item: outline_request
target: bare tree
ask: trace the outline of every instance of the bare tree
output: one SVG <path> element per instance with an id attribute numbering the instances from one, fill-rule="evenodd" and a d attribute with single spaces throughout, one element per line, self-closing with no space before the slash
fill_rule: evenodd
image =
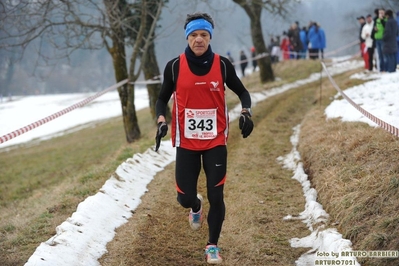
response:
<path id="1" fill-rule="evenodd" d="M 271 62 L 270 52 L 267 48 L 264 39 L 262 31 L 261 16 L 263 10 L 265 10 L 271 14 L 278 14 L 282 16 L 287 13 L 288 9 L 287 9 L 291 1 L 289 0 L 255 0 L 251 1 L 241 0 L 232 0 L 237 4 L 244 9 L 250 20 L 251 35 L 254 46 L 258 54 L 269 54 L 268 56 L 262 57 L 258 59 L 258 63 L 260 75 L 261 82 L 263 83 L 274 80 L 274 74 L 272 69 Z"/>
<path id="2" fill-rule="evenodd" d="M 155 46 L 154 41 L 156 37 L 153 28 L 152 30 L 153 23 L 155 18 L 153 14 L 155 14 L 159 7 L 157 1 L 152 1 L 154 2 L 148 4 L 148 7 L 151 12 L 146 15 L 147 22 L 146 35 L 153 40 L 149 42 L 148 50 L 144 55 L 140 55 L 146 57 L 142 65 L 145 80 L 147 81 L 147 90 L 149 98 L 149 104 L 151 112 L 152 118 L 154 119 L 154 123 L 156 123 L 156 119 L 155 106 L 161 87 L 160 78 L 161 80 L 161 73 L 159 69 L 155 50 Z M 169 106 L 167 106 L 166 115 L 169 122 L 171 117 L 170 113 Z M 150 31 L 152 34 L 150 35 Z"/>
<path id="3" fill-rule="evenodd" d="M 399 1 L 395 0 L 374 0 L 374 5 L 375 5 L 380 8 L 383 8 L 387 10 L 387 9 L 391 9 L 391 10 L 395 11 L 399 10 Z"/>
<path id="4" fill-rule="evenodd" d="M 28 45 L 34 45 L 38 56 L 38 62 L 48 62 L 62 58 L 68 58 L 75 51 L 79 49 L 87 49 L 92 50 L 106 48 L 113 60 L 114 74 L 117 82 L 129 79 L 128 83 L 118 88 L 121 104 L 126 138 L 129 143 L 141 137 L 134 102 L 134 82 L 137 81 L 148 57 L 147 53 L 153 44 L 155 28 L 165 0 L 103 0 L 102 3 L 96 0 L 44 0 L 40 1 L 22 0 L 17 1 L 5 0 L 0 3 L 0 18 L 2 22 L 0 26 L 0 49 L 10 50 L 14 47 L 20 47 L 24 52 Z M 127 57 L 127 51 L 132 54 Z M 50 50 L 49 46 L 55 49 Z"/>

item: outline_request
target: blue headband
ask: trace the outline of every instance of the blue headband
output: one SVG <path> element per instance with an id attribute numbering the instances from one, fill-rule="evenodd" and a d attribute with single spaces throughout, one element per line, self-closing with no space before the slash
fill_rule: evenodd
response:
<path id="1" fill-rule="evenodd" d="M 202 19 L 197 19 L 192 21 L 188 23 L 185 30 L 186 38 L 187 39 L 189 35 L 193 32 L 197 30 L 205 30 L 209 32 L 211 39 L 212 37 L 212 33 L 213 29 L 212 28 L 212 24 L 206 20 L 201 18 Z"/>

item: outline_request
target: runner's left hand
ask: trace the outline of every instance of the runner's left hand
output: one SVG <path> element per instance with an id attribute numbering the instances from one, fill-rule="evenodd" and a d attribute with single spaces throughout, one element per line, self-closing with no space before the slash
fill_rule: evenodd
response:
<path id="1" fill-rule="evenodd" d="M 239 121 L 239 128 L 243 137 L 243 138 L 247 138 L 251 133 L 253 129 L 254 125 L 253 122 L 250 117 L 251 117 L 250 113 L 247 111 L 243 111 L 240 116 Z"/>

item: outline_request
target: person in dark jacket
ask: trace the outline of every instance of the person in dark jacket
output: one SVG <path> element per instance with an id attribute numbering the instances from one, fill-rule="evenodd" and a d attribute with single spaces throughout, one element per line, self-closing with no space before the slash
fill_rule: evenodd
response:
<path id="1" fill-rule="evenodd" d="M 319 25 L 321 24 L 317 24 L 317 25 L 319 29 L 318 33 L 319 31 L 320 44 L 319 51 L 320 49 L 321 58 L 324 59 L 324 49 L 326 49 L 326 38 L 324 29 Z"/>
<path id="2" fill-rule="evenodd" d="M 298 24 L 294 23 L 293 23 L 288 31 L 288 35 L 292 51 L 291 50 L 294 59 L 298 59 L 300 58 L 299 55 L 300 51 L 303 49 L 302 44 L 300 37 L 300 31 L 298 27 Z"/>
<path id="3" fill-rule="evenodd" d="M 398 27 L 399 29 L 399 11 L 397 11 L 396 15 L 396 19 Z M 397 57 L 397 65 L 399 62 L 399 52 L 398 50 Z M 399 34 L 397 37 L 397 41 L 398 47 L 399 49 Z"/>
<path id="4" fill-rule="evenodd" d="M 396 58 L 398 50 L 398 46 L 396 38 L 397 38 L 398 34 L 398 26 L 396 21 L 393 16 L 393 11 L 388 9 L 385 13 L 386 19 L 385 27 L 383 37 L 383 54 L 386 64 L 386 71 L 389 72 L 395 72 L 397 63 Z"/>
<path id="5" fill-rule="evenodd" d="M 299 55 L 301 59 L 306 59 L 307 54 L 308 42 L 307 33 L 307 29 L 308 28 L 304 27 L 300 30 L 300 32 L 299 34 L 302 45 L 302 49 L 299 54 Z"/>

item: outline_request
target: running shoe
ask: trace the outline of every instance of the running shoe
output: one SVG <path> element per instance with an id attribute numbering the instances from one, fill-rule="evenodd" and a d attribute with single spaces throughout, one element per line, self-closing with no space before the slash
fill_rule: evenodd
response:
<path id="1" fill-rule="evenodd" d="M 222 263 L 222 259 L 219 253 L 220 251 L 220 249 L 215 245 L 207 245 L 205 249 L 205 254 L 206 260 L 208 264 L 220 264 Z"/>
<path id="2" fill-rule="evenodd" d="M 199 194 L 197 194 L 198 199 L 201 201 L 201 206 L 199 211 L 195 213 L 194 213 L 191 208 L 189 215 L 189 221 L 190 227 L 194 230 L 198 230 L 201 226 L 203 219 L 202 209 L 202 205 L 203 197 Z"/>

